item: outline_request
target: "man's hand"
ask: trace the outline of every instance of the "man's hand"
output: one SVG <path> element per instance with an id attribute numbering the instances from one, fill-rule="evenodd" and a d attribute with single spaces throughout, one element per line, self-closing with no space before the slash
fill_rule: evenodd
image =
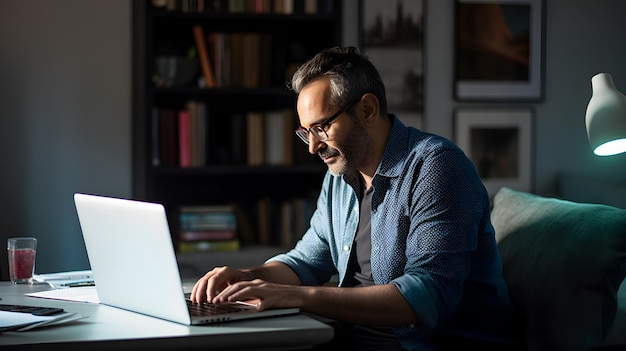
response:
<path id="1" fill-rule="evenodd" d="M 242 281 L 250 280 L 252 278 L 242 271 L 226 266 L 221 267 L 217 267 L 207 273 L 196 282 L 191 292 L 190 298 L 192 302 L 198 303 L 207 302 L 212 302 L 219 293 L 232 284 Z"/>
<path id="2" fill-rule="evenodd" d="M 304 296 L 313 288 L 311 287 L 289 285 L 270 283 L 260 279 L 253 280 L 246 280 L 231 284 L 226 287 L 215 296 L 212 301 L 214 303 L 242 301 L 253 301 L 258 310 L 263 310 L 273 308 L 303 307 Z"/>

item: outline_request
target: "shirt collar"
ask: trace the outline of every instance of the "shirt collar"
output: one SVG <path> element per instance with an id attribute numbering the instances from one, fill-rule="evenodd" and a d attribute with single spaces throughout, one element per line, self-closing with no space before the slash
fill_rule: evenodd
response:
<path id="1" fill-rule="evenodd" d="M 400 176 L 404 168 L 408 153 L 408 146 L 409 133 L 408 129 L 399 119 L 395 114 L 391 114 L 392 120 L 392 126 L 384 153 L 380 163 L 377 169 L 376 174 L 388 177 L 396 177 Z"/>

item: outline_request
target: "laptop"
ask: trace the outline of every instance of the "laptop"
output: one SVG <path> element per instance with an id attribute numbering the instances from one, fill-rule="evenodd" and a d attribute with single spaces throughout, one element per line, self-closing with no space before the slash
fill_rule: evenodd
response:
<path id="1" fill-rule="evenodd" d="M 255 307 L 243 303 L 211 304 L 193 304 L 185 295 L 164 207 L 160 204 L 117 198 L 77 193 L 73 196 L 99 300 L 103 304 L 163 319 L 187 325 L 195 325 L 217 323 L 246 319 L 294 314 L 300 312 L 298 308 L 286 308 L 257 311 Z M 212 311 L 204 316 L 197 313 L 199 308 Z"/>

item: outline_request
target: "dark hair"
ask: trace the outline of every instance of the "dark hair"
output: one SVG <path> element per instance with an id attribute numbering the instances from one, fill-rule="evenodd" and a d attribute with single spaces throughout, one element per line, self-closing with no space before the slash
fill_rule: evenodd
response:
<path id="1" fill-rule="evenodd" d="M 365 55 L 361 54 L 357 47 L 342 47 L 336 46 L 322 51 L 300 66 L 294 74 L 289 88 L 297 94 L 309 83 L 321 77 L 329 77 L 331 92 L 331 102 L 337 106 L 342 106 L 359 99 L 366 93 L 371 93 L 378 97 L 381 115 L 387 115 L 387 104 L 384 84 L 376 68 Z"/>

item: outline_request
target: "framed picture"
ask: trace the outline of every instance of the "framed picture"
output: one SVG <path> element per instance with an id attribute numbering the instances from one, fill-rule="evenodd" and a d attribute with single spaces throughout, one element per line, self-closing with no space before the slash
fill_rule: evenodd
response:
<path id="1" fill-rule="evenodd" d="M 424 0 L 360 0 L 359 5 L 360 17 L 360 49 L 372 62 L 377 68 L 386 87 L 388 111 L 397 115 L 405 124 L 423 128 L 423 91 L 424 73 L 423 69 L 424 11 Z"/>
<path id="2" fill-rule="evenodd" d="M 490 195 L 493 196 L 501 187 L 506 186 L 521 191 L 532 191 L 532 124 L 533 114 L 530 108 L 500 109 L 465 108 L 455 110 L 454 121 L 455 125 L 454 134 L 455 143 L 468 155 L 475 165 Z"/>
<path id="3" fill-rule="evenodd" d="M 542 99 L 543 76 L 542 72 L 543 60 L 543 0 L 455 0 L 455 82 L 454 91 L 456 99 L 461 101 L 480 100 L 517 100 L 536 101 Z"/>

